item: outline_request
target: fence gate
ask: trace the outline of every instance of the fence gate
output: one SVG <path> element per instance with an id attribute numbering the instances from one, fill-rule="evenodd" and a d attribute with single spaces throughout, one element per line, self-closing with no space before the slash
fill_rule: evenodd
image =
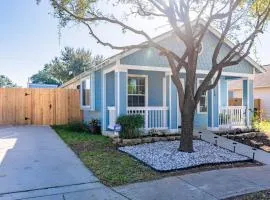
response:
<path id="1" fill-rule="evenodd" d="M 34 89 L 12 88 L 0 88 L 0 124 L 4 124 L 25 125 L 29 124 L 36 125 L 47 125 L 66 124 L 73 121 L 80 121 L 82 118 L 80 107 L 80 99 L 78 90 L 68 89 Z"/>

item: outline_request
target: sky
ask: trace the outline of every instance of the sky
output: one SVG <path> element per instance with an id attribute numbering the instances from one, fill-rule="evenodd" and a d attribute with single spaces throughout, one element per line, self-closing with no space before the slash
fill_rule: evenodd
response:
<path id="1" fill-rule="evenodd" d="M 85 48 L 91 50 L 93 54 L 101 54 L 107 57 L 111 56 L 117 52 L 96 43 L 94 39 L 90 37 L 86 29 L 82 26 L 71 25 L 63 30 L 59 40 L 58 27 L 58 21 L 51 15 L 52 10 L 48 0 L 43 0 L 40 5 L 36 5 L 35 0 L 0 0 L 0 74 L 6 75 L 13 81 L 19 85 L 25 87 L 27 83 L 28 78 L 43 68 L 43 66 L 55 57 L 60 55 L 60 51 L 66 46 L 77 48 Z M 109 39 L 116 44 L 138 43 L 143 39 L 128 34 L 123 36 L 120 30 L 115 27 L 104 25 L 98 28 L 98 33 L 105 39 Z M 262 64 L 270 64 L 270 29 L 260 38 L 260 42 L 257 44 L 258 54 Z M 146 22 L 137 20 L 129 22 L 134 26 L 138 27 L 150 32 L 151 35 L 156 35 L 160 32 L 166 32 L 160 29 L 154 29 L 157 27 L 162 27 L 163 22 L 151 21 Z"/>

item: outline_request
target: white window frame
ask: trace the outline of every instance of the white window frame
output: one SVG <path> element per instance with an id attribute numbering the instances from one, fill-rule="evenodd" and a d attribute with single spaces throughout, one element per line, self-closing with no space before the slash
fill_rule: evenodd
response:
<path id="1" fill-rule="evenodd" d="M 200 103 L 201 105 L 200 100 L 197 106 L 197 113 L 202 114 L 207 114 L 208 112 L 208 108 L 209 110 L 208 105 L 208 91 L 206 91 L 206 98 L 205 96 L 206 99 L 205 100 L 207 108 L 207 111 L 205 112 L 201 112 L 200 109 Z M 200 85 L 200 81 L 203 81 L 205 79 L 203 78 L 197 78 L 197 89 L 198 89 Z"/>
<path id="2" fill-rule="evenodd" d="M 95 90 L 94 73 L 91 73 L 89 76 L 82 79 L 81 78 L 80 85 L 80 106 L 82 110 L 95 110 Z M 90 105 L 83 105 L 82 89 L 83 89 L 82 87 L 82 83 L 87 80 L 89 80 L 90 84 Z"/>
<path id="3" fill-rule="evenodd" d="M 126 92 L 127 98 L 127 106 L 129 107 L 131 106 L 128 106 L 128 95 L 129 97 L 128 90 L 128 79 L 133 77 L 137 78 L 135 77 L 145 78 L 145 106 L 143 107 L 148 107 L 148 75 L 132 74 L 128 74 L 127 79 L 127 94 Z"/>

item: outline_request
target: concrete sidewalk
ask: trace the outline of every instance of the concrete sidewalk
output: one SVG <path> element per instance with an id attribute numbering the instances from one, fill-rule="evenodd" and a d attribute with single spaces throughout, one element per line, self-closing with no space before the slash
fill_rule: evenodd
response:
<path id="1" fill-rule="evenodd" d="M 165 178 L 164 179 L 147 182 L 137 183 L 114 188 L 118 192 L 130 199 L 137 200 L 187 200 L 212 200 L 223 199 L 229 197 L 263 190 L 270 189 L 270 165 L 260 167 L 238 168 L 218 170 L 173 177 Z"/>

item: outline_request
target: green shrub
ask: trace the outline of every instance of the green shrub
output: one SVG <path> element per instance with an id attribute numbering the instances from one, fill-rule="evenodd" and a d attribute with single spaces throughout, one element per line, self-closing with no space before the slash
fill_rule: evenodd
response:
<path id="1" fill-rule="evenodd" d="M 127 139 L 136 138 L 140 137 L 140 131 L 139 129 L 143 127 L 144 123 L 144 117 L 141 115 L 124 115 L 119 117 L 118 116 L 117 123 L 120 124 L 122 127 L 122 129 L 119 136 L 122 138 Z"/>
<path id="2" fill-rule="evenodd" d="M 92 134 L 101 135 L 101 129 L 100 120 L 96 119 L 92 119 L 89 123 L 89 129 Z"/>

